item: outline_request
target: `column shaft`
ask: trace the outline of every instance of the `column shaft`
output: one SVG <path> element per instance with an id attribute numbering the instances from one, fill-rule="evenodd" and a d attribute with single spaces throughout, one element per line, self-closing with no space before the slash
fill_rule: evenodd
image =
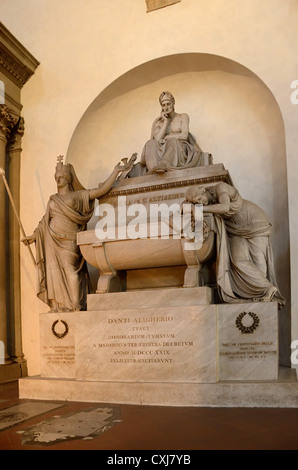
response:
<path id="1" fill-rule="evenodd" d="M 5 187 L 1 177 L 0 186 L 0 341 L 4 342 L 5 352 L 5 359 L 8 360 L 7 347 L 7 288 L 6 243 L 6 226 L 7 222 L 6 217 L 6 200 Z M 0 136 L 0 168 L 5 169 L 6 147 L 7 140 L 3 132 Z"/>
<path id="2" fill-rule="evenodd" d="M 9 236 L 9 221 L 6 202 L 7 202 L 5 186 L 1 176 L 0 179 L 0 260 L 0 341 L 4 342 L 5 352 L 5 363 L 9 363 L 9 347 L 8 340 L 9 338 L 8 331 L 9 301 L 8 289 L 9 285 L 8 282 L 9 270 L 8 266 L 9 252 L 8 240 Z M 6 162 L 7 154 L 7 143 L 20 118 L 9 109 L 6 105 L 2 104 L 0 107 L 0 167 L 5 171 L 7 168 Z M 9 327 L 12 326 L 10 322 Z"/>
<path id="3" fill-rule="evenodd" d="M 10 287 L 9 291 L 10 321 L 11 325 L 10 330 L 10 343 L 9 348 L 12 359 L 16 362 L 22 363 L 25 362 L 22 345 L 21 304 L 20 260 L 20 228 L 18 222 L 11 205 L 9 207 L 9 271 Z M 21 143 L 21 139 L 24 129 L 23 124 L 23 119 L 21 119 L 8 145 L 9 171 L 9 185 L 16 209 L 19 215 L 20 209 L 20 169 Z"/>

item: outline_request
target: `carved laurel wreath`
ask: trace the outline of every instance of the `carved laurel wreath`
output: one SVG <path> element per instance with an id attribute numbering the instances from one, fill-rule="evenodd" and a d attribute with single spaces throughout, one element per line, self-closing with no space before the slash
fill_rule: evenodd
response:
<path id="1" fill-rule="evenodd" d="M 243 313 L 239 314 L 235 322 L 236 326 L 240 330 L 242 334 L 251 334 L 256 330 L 259 325 L 260 321 L 258 315 L 252 312 L 241 312 Z M 244 326 L 242 322 L 243 318 L 247 315 L 248 315 L 253 319 L 253 323 L 249 326 Z"/>
<path id="2" fill-rule="evenodd" d="M 205 242 L 209 236 L 210 234 L 211 229 L 208 223 L 204 220 L 203 221 L 203 242 Z"/>
<path id="3" fill-rule="evenodd" d="M 52 325 L 51 330 L 54 336 L 58 338 L 58 339 L 62 339 L 63 338 L 67 335 L 69 331 L 69 327 L 67 323 L 63 320 L 55 320 Z M 65 331 L 61 333 L 58 333 L 55 329 L 56 326 L 59 321 L 64 325 L 65 329 Z"/>

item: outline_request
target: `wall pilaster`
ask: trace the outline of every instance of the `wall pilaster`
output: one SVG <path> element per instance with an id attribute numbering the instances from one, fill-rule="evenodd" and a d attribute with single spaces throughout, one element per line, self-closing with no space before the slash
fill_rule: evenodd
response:
<path id="1" fill-rule="evenodd" d="M 9 361 L 8 344 L 8 284 L 7 280 L 8 274 L 8 250 L 7 241 L 9 233 L 9 223 L 6 192 L 3 182 L 1 180 L 0 185 L 0 341 L 4 342 L 5 350 L 5 362 Z M 6 167 L 7 143 L 18 121 L 18 117 L 5 105 L 0 105 L 0 166 L 4 171 Z"/>

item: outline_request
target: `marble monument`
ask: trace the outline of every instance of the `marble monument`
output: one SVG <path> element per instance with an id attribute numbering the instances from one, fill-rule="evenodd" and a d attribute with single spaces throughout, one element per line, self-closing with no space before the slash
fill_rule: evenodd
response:
<path id="1" fill-rule="evenodd" d="M 153 123 L 151 138 L 144 146 L 140 161 L 136 162 L 136 154 L 122 165 L 117 165 L 108 180 L 92 190 L 72 186 L 78 181 L 71 165 L 58 163 L 56 173 L 58 194 L 51 197 L 44 223 L 47 235 L 39 228 L 24 243 L 36 242 L 37 253 L 49 251 L 50 267 L 42 256 L 47 290 L 45 299 L 52 311 L 40 314 L 41 376 L 20 380 L 21 397 L 173 405 L 210 406 L 267 406 L 270 392 L 276 396 L 270 406 L 296 406 L 297 400 L 292 394 L 293 383 L 283 379 L 279 367 L 278 316 L 285 302 L 276 282 L 270 236 L 272 227 L 261 207 L 242 198 L 223 164 L 214 164 L 210 153 L 203 152 L 190 132 L 188 115 L 175 113 L 175 99 L 170 92 L 160 94 L 161 114 Z M 87 263 L 99 270 L 96 292 L 88 293 L 78 275 L 78 267 Z M 55 293 L 52 269 L 65 272 L 63 282 L 59 281 L 57 291 L 70 282 L 61 301 Z M 99 202 L 96 212 L 98 223 L 92 231 L 86 226 L 96 197 Z M 54 249 L 49 235 L 59 234 L 59 247 Z M 52 256 L 57 248 L 61 257 L 55 256 L 59 266 L 52 265 Z M 184 212 L 188 209 L 188 229 L 184 230 Z M 65 301 L 74 285 L 75 293 L 69 303 Z M 160 215 L 152 221 L 152 205 Z M 61 210 L 63 215 L 56 224 L 54 215 Z M 71 237 L 61 237 L 61 233 L 71 233 Z M 64 242 L 67 246 L 67 256 L 63 250 Z"/>

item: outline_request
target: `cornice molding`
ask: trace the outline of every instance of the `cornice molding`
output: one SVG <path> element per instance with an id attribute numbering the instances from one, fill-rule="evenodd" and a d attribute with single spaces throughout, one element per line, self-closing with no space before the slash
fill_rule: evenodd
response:
<path id="1" fill-rule="evenodd" d="M 170 182 L 166 182 L 158 184 L 154 184 L 147 186 L 141 186 L 133 188 L 126 189 L 122 188 L 120 189 L 114 188 L 105 195 L 100 198 L 100 201 L 113 197 L 134 195 L 139 194 L 156 191 L 165 190 L 201 184 L 210 184 L 224 181 L 230 184 L 232 183 L 228 174 L 223 175 L 209 176 L 199 177 L 192 179 L 187 180 L 181 179 L 180 181 Z"/>
<path id="2" fill-rule="evenodd" d="M 10 33 L 4 25 L 0 21 L 0 67 L 2 67 L 3 71 L 7 75 L 21 88 L 30 78 L 34 73 L 39 63 L 27 49 Z"/>

